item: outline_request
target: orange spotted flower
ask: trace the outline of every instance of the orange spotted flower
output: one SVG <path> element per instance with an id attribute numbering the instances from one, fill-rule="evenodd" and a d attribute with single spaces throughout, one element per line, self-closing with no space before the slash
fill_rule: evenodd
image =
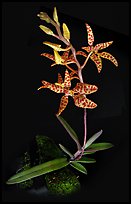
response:
<path id="1" fill-rule="evenodd" d="M 64 97 L 63 95 L 60 102 L 60 106 L 57 114 L 56 115 L 58 116 L 63 112 L 66 107 L 68 103 L 68 98 L 69 96 L 73 97 L 74 101 L 74 104 L 79 107 L 83 108 L 87 108 L 92 109 L 98 106 L 97 105 L 97 104 L 90 100 L 86 98 L 85 94 L 90 94 L 97 91 L 97 86 L 83 83 L 77 83 L 75 87 L 71 90 L 70 91 L 71 85 L 71 80 L 75 77 L 71 77 L 67 69 L 65 72 L 65 74 L 64 83 L 60 74 L 58 74 L 58 82 L 54 84 L 48 82 L 43 80 L 42 82 L 43 86 L 41 86 L 38 90 L 42 88 L 48 88 L 53 91 L 57 93 L 64 93 Z"/>
<path id="2" fill-rule="evenodd" d="M 99 53 L 98 51 L 103 49 L 106 48 L 114 42 L 112 41 L 111 41 L 103 43 L 98 44 L 94 46 L 93 45 L 94 41 L 94 37 L 93 32 L 91 28 L 87 23 L 86 25 L 87 32 L 88 38 L 88 42 L 89 46 L 87 47 L 83 47 L 81 48 L 85 50 L 89 53 L 92 52 L 92 54 L 90 56 L 91 60 L 95 63 L 99 73 L 101 72 L 102 66 L 102 62 L 101 57 L 105 58 L 109 60 L 114 63 L 115 66 L 118 66 L 118 63 L 116 59 L 110 54 L 106 52 L 103 52 Z M 85 56 L 85 53 L 81 52 L 80 52 L 77 54 Z"/>

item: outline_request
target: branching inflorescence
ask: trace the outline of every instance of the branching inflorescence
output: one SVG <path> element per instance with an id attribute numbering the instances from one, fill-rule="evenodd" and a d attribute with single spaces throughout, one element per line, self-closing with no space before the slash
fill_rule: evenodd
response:
<path id="1" fill-rule="evenodd" d="M 58 20 L 57 11 L 54 7 L 53 17 L 53 21 L 46 13 L 42 12 L 37 16 L 41 18 L 40 19 L 52 24 L 56 29 L 56 35 L 48 28 L 42 25 L 40 27 L 46 34 L 51 35 L 65 43 L 66 48 L 61 48 L 61 45 L 46 41 L 42 43 L 46 45 L 53 49 L 54 54 L 42 53 L 41 55 L 55 62 L 50 66 L 59 65 L 64 65 L 66 68 L 64 82 L 59 72 L 58 75 L 58 81 L 54 84 L 47 82 L 43 80 L 42 83 L 44 85 L 37 89 L 47 88 L 55 92 L 64 94 L 61 99 L 59 109 L 57 113 L 57 117 L 64 111 L 68 103 L 68 97 L 71 96 L 74 100 L 74 104 L 78 107 L 84 109 L 84 131 L 85 129 L 84 138 L 84 142 L 82 147 L 79 146 L 78 153 L 77 151 L 75 155 L 80 159 L 83 153 L 86 143 L 87 130 L 86 119 L 86 109 L 92 109 L 97 107 L 97 104 L 87 98 L 86 95 L 96 92 L 99 88 L 95 85 L 88 84 L 83 82 L 82 70 L 84 69 L 89 58 L 95 63 L 99 74 L 101 72 L 102 66 L 102 62 L 101 57 L 108 59 L 113 62 L 115 66 L 118 66 L 117 60 L 110 54 L 106 52 L 97 52 L 105 48 L 106 48 L 114 42 L 110 41 L 105 43 L 101 43 L 93 46 L 94 41 L 94 37 L 93 32 L 90 26 L 86 22 L 86 27 L 88 39 L 88 46 L 81 48 L 87 52 L 80 51 L 76 51 L 72 45 L 70 41 L 70 32 L 66 24 L 64 22 L 62 26 L 64 32 L 61 32 L 61 28 Z M 85 59 L 84 63 L 81 65 L 77 58 L 77 55 L 82 55 Z M 77 82 L 75 87 L 71 90 L 71 81 L 75 78 L 80 82 Z M 77 70 L 71 67 L 71 64 L 76 64 Z M 63 52 L 63 55 L 58 53 Z"/>

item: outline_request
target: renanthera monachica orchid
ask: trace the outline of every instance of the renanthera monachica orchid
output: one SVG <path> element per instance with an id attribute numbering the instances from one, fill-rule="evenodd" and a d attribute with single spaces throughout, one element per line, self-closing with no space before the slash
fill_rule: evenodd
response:
<path id="1" fill-rule="evenodd" d="M 113 62 L 117 67 L 119 65 L 118 64 L 115 58 L 110 54 L 105 52 L 99 53 L 98 51 L 103 49 L 107 47 L 114 42 L 112 41 L 98 44 L 93 47 L 94 37 L 93 32 L 90 26 L 86 23 L 86 27 L 88 38 L 88 46 L 86 47 L 82 47 L 82 49 L 86 50 L 89 54 L 84 53 L 86 52 L 80 51 L 76 51 L 74 47 L 72 45 L 70 41 L 70 32 L 66 24 L 64 22 L 62 26 L 63 28 L 63 35 L 60 28 L 60 22 L 59 24 L 56 8 L 54 8 L 54 21 L 50 19 L 50 23 L 56 28 L 57 34 L 55 34 L 50 30 L 48 30 L 48 32 L 46 27 L 40 24 L 40 28 L 45 32 L 50 35 L 52 35 L 61 41 L 65 43 L 66 47 L 65 49 L 60 47 L 62 46 L 60 45 L 49 42 L 44 42 L 44 44 L 49 46 L 53 49 L 54 53 L 55 54 L 42 53 L 41 56 L 44 56 L 56 62 L 50 66 L 59 64 L 60 65 L 65 65 L 70 71 L 71 69 L 71 74 L 74 73 L 78 78 L 79 82 L 77 82 L 76 86 L 71 90 L 70 91 L 71 83 L 71 79 L 70 74 L 66 68 L 64 83 L 62 81 L 59 83 L 52 84 L 43 80 L 42 82 L 43 86 L 41 86 L 38 90 L 42 88 L 48 88 L 53 91 L 57 93 L 64 93 L 64 96 L 62 96 L 59 109 L 57 114 L 55 115 L 59 116 L 63 111 L 66 107 L 68 103 L 68 96 L 71 96 L 74 100 L 74 104 L 79 107 L 84 109 L 84 123 L 85 127 L 84 142 L 82 148 L 79 144 L 79 148 L 78 150 L 75 154 L 74 159 L 80 159 L 82 156 L 84 152 L 85 146 L 87 141 L 86 140 L 87 129 L 86 124 L 86 109 L 92 109 L 97 107 L 97 104 L 86 98 L 86 94 L 90 94 L 98 90 L 98 88 L 96 85 L 92 85 L 84 83 L 83 80 L 82 74 L 82 70 L 85 66 L 89 58 L 91 58 L 95 63 L 97 67 L 99 74 L 102 68 L 102 62 L 100 57 L 106 58 Z M 81 55 L 85 57 L 86 58 L 83 64 L 81 65 L 78 60 L 76 55 Z M 45 13 L 41 12 L 41 13 L 37 15 L 39 16 L 41 20 L 47 20 L 45 16 Z M 71 63 L 77 64 L 76 65 L 77 69 L 77 73 L 71 66 Z M 62 55 L 58 53 L 61 52 L 64 51 Z"/>
<path id="2" fill-rule="evenodd" d="M 61 44 L 57 44 L 52 42 L 45 41 L 42 43 L 48 46 L 52 49 L 52 54 L 46 53 L 45 51 L 40 55 L 49 59 L 54 63 L 50 66 L 55 66 L 59 65 L 65 68 L 65 73 L 63 77 L 58 72 L 58 78 L 55 82 L 42 80 L 42 85 L 37 90 L 44 89 L 49 89 L 54 92 L 61 94 L 61 98 L 60 105 L 57 112 L 56 111 L 56 116 L 72 138 L 77 144 L 77 151 L 73 154 L 65 147 L 61 144 L 59 144 L 60 147 L 70 158 L 64 156 L 64 157 L 52 160 L 36 166 L 22 172 L 18 173 L 7 181 L 8 184 L 19 183 L 26 180 L 60 169 L 68 165 L 70 165 L 81 172 L 86 174 L 87 172 L 84 166 L 79 163 L 92 163 L 96 160 L 86 157 L 85 155 L 93 153 L 100 150 L 104 150 L 114 146 L 110 143 L 97 143 L 91 144 L 103 133 L 102 129 L 87 140 L 87 109 L 93 109 L 97 107 L 97 104 L 87 98 L 87 95 L 93 93 L 97 91 L 99 87 L 96 85 L 89 84 L 83 81 L 82 71 L 86 66 L 89 59 L 91 59 L 95 64 L 99 74 L 102 69 L 102 64 L 101 57 L 108 59 L 116 66 L 118 66 L 117 60 L 110 54 L 106 52 L 98 52 L 107 47 L 113 43 L 113 41 L 98 44 L 93 46 L 94 41 L 94 37 L 93 32 L 90 26 L 86 23 L 86 27 L 88 42 L 87 46 L 82 46 L 83 51 L 81 50 L 77 51 L 70 41 L 70 31 L 65 23 L 62 24 L 62 30 L 59 22 L 56 8 L 54 8 L 53 19 L 49 17 L 47 13 L 41 12 L 37 16 L 43 21 L 55 27 L 57 33 L 55 33 L 49 28 L 43 25 L 39 26 L 41 30 L 59 40 L 60 42 L 65 44 L 65 47 L 61 47 Z M 68 98 L 70 97 L 74 100 L 74 105 L 79 108 L 83 109 L 84 120 L 84 129 L 83 144 L 81 145 L 78 137 L 74 130 L 70 126 L 61 116 L 64 110 L 66 112 L 66 107 L 68 103 Z M 78 55 L 81 55 L 84 60 L 82 65 L 77 58 Z M 75 78 L 76 83 L 72 89 L 72 82 Z"/>

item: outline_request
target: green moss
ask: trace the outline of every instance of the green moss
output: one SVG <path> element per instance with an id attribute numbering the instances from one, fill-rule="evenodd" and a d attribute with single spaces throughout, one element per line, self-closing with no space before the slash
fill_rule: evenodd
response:
<path id="1" fill-rule="evenodd" d="M 46 179 L 47 186 L 49 190 L 52 194 L 64 196 L 67 195 L 77 192 L 80 188 L 80 183 L 76 176 L 72 171 L 67 168 L 64 168 L 64 169 L 54 172 L 50 174 L 47 174 L 45 177 L 45 181 Z"/>
<path id="2" fill-rule="evenodd" d="M 80 183 L 76 175 L 67 167 L 62 169 L 61 169 L 47 174 L 39 177 L 34 178 L 18 184 L 19 187 L 23 189 L 29 189 L 32 187 L 36 189 L 38 189 L 44 185 L 46 185 L 48 189 L 52 194 L 59 195 L 68 195 L 73 193 L 79 190 L 80 188 Z M 35 138 L 35 147 L 36 148 L 30 147 L 34 149 L 34 153 L 33 156 L 30 150 L 30 156 L 28 152 L 24 154 L 21 160 L 21 167 L 18 171 L 26 170 L 38 163 L 40 164 L 49 161 L 53 159 L 59 158 L 63 156 L 63 153 L 54 142 L 53 140 L 48 137 L 41 135 L 37 135 Z"/>
<path id="3" fill-rule="evenodd" d="M 39 160 L 39 164 L 40 164 L 47 161 L 57 158 L 59 158 L 63 156 L 63 153 L 57 146 L 54 142 L 53 140 L 48 137 L 40 135 L 37 135 L 36 138 L 37 148 L 37 152 Z"/>

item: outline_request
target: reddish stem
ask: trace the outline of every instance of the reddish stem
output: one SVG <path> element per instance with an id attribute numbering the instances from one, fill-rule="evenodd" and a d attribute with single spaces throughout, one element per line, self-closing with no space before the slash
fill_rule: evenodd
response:
<path id="1" fill-rule="evenodd" d="M 85 143 L 86 145 L 87 135 L 87 111 L 85 107 L 84 110 L 84 142 L 82 147 L 81 150 L 79 148 L 78 150 L 74 155 L 74 159 L 73 157 L 74 161 L 76 159 L 80 159 L 82 156 L 84 151 Z M 89 53 L 89 54 L 86 59 L 82 66 L 80 64 L 78 60 L 77 59 L 76 55 L 76 51 L 74 47 L 72 46 L 71 46 L 71 50 L 75 60 L 76 64 L 78 68 L 78 76 L 81 83 L 85 83 L 83 82 L 82 71 L 82 70 L 85 66 L 89 58 L 92 53 L 93 52 Z M 70 46 L 71 45 L 70 42 L 65 39 L 62 35 L 60 28 L 56 23 L 55 25 L 56 29 L 60 40 L 64 42 L 67 46 Z"/>

